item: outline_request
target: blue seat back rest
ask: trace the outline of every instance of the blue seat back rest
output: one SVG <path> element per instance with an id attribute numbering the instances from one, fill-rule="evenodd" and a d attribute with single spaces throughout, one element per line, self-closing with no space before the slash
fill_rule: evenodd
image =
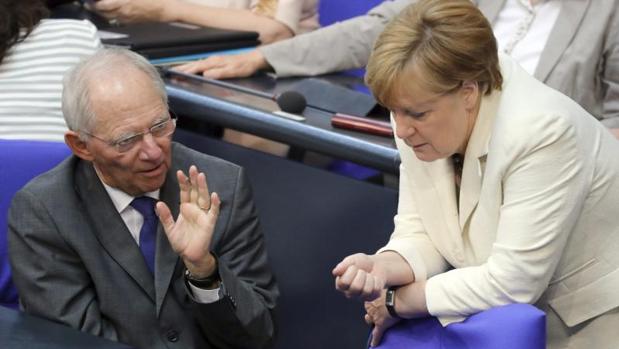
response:
<path id="1" fill-rule="evenodd" d="M 322 26 L 326 26 L 336 22 L 344 20 L 367 13 L 370 9 L 380 4 L 384 0 L 320 0 L 319 7 L 319 21 Z"/>
<path id="2" fill-rule="evenodd" d="M 55 166 L 71 153 L 69 149 L 64 143 L 20 140 L 0 140 L 0 305 L 16 308 L 18 307 L 18 296 L 11 279 L 11 274 L 8 256 L 7 235 L 8 227 L 7 216 L 11 201 L 15 193 L 33 178 Z"/>

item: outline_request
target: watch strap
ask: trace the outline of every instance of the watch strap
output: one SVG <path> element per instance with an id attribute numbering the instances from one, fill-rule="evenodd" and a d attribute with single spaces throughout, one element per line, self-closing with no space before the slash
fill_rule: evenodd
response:
<path id="1" fill-rule="evenodd" d="M 188 269 L 186 269 L 184 274 L 185 280 L 194 286 L 199 288 L 206 289 L 213 289 L 217 284 L 220 280 L 220 277 L 218 269 L 218 261 L 217 257 L 213 254 L 215 261 L 215 267 L 214 272 L 210 275 L 206 277 L 202 278 L 198 278 L 194 277 Z"/>

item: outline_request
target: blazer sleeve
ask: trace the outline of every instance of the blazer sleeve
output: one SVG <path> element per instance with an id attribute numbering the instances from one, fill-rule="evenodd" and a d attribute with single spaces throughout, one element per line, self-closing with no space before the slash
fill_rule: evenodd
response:
<path id="1" fill-rule="evenodd" d="M 280 77 L 299 75 L 316 75 L 343 70 L 362 67 L 366 65 L 374 42 L 387 23 L 405 7 L 413 2 L 412 0 L 395 0 L 393 1 L 385 1 L 378 6 L 372 9 L 365 15 L 357 17 L 322 28 L 296 37 L 260 47 L 258 49 Z"/>
<path id="2" fill-rule="evenodd" d="M 561 117 L 542 116 L 527 124 L 523 121 L 517 126 L 528 130 L 532 136 L 526 137 L 520 132 L 501 135 L 501 140 L 490 145 L 498 150 L 494 161 L 502 161 L 502 200 L 496 235 L 488 260 L 480 265 L 455 269 L 430 278 L 426 285 L 426 301 L 430 314 L 440 317 L 443 323 L 493 307 L 511 303 L 534 303 L 546 289 L 556 269 L 571 231 L 579 217 L 587 195 L 592 175 L 592 156 L 578 140 L 576 127 Z M 475 210 L 484 210 L 483 206 Z"/>
<path id="3" fill-rule="evenodd" d="M 610 29 L 606 36 L 604 54 L 604 65 L 602 69 L 603 72 L 601 78 L 602 87 L 604 91 L 602 117 L 602 123 L 609 128 L 619 128 L 619 14 L 616 10 L 612 16 Z"/>
<path id="4" fill-rule="evenodd" d="M 225 224 L 224 235 L 214 247 L 214 251 L 219 257 L 219 273 L 223 284 L 222 288 L 224 295 L 219 301 L 203 304 L 195 303 L 197 319 L 207 338 L 218 348 L 261 348 L 267 346 L 273 338 L 275 331 L 274 319 L 272 314 L 279 293 L 269 267 L 264 237 L 260 231 L 258 219 L 247 177 L 242 169 L 238 173 L 231 212 L 227 222 L 219 222 Z"/>
<path id="5" fill-rule="evenodd" d="M 118 337 L 117 328 L 101 314 L 96 292 L 92 286 L 92 281 L 80 257 L 66 242 L 55 227 L 55 222 L 49 211 L 33 193 L 23 190 L 15 195 L 9 213 L 9 233 L 10 259 L 13 278 L 19 293 L 21 307 L 29 313 L 53 320 L 88 333 L 117 341 Z"/>
<path id="6" fill-rule="evenodd" d="M 432 276 L 445 271 L 449 268 L 449 264 L 436 248 L 428 235 L 416 206 L 412 193 L 413 189 L 408 168 L 413 165 L 411 162 L 412 150 L 400 140 L 396 138 L 396 144 L 401 155 L 400 176 L 398 210 L 394 220 L 394 230 L 387 245 L 381 248 L 377 253 L 388 251 L 394 251 L 401 255 L 413 269 L 415 280 L 424 280 Z M 391 124 L 395 125 L 393 119 Z"/>

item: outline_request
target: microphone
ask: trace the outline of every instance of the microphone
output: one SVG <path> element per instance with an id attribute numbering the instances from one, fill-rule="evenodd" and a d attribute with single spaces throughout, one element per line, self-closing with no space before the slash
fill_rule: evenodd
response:
<path id="1" fill-rule="evenodd" d="M 300 93 L 296 91 L 290 91 L 286 91 L 277 96 L 274 96 L 274 98 L 281 110 L 273 112 L 274 114 L 295 120 L 302 121 L 306 118 L 300 115 L 307 106 L 307 102 L 304 96 Z"/>

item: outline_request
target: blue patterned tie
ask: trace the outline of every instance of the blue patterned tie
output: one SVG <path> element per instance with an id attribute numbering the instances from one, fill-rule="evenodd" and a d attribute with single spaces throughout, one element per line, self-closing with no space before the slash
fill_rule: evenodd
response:
<path id="1" fill-rule="evenodd" d="M 157 227 L 158 223 L 158 219 L 155 213 L 155 206 L 156 200 L 149 197 L 141 196 L 143 197 L 138 197 L 133 200 L 130 205 L 139 212 L 143 216 L 144 221 L 139 234 L 139 247 L 152 274 L 154 275 L 154 265 Z"/>

